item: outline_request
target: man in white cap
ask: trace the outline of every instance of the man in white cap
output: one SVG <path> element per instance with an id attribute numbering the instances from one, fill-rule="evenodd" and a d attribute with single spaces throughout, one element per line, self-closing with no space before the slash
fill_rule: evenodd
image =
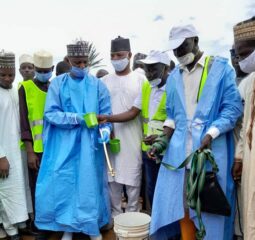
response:
<path id="1" fill-rule="evenodd" d="M 26 152 L 24 143 L 22 141 L 21 146 L 21 150 L 23 162 L 25 179 L 26 195 L 27 203 L 27 207 L 30 218 L 27 222 L 27 227 L 23 229 L 20 229 L 20 233 L 25 235 L 33 235 L 36 233 L 34 232 L 33 231 L 33 220 L 32 222 L 33 216 L 33 209 L 31 196 L 31 192 L 29 182 L 28 171 L 27 156 L 27 152 Z M 27 54 L 22 54 L 19 58 L 19 71 L 23 79 L 21 80 L 25 81 L 29 80 L 33 80 L 34 76 L 35 69 L 34 68 L 34 63 L 33 58 L 31 55 Z"/>
<path id="2" fill-rule="evenodd" d="M 234 26 L 234 34 L 236 54 L 240 68 L 245 73 L 250 74 L 244 79 L 243 79 L 239 86 L 240 91 L 242 94 L 245 103 L 243 121 L 240 137 L 237 145 L 235 157 L 235 163 L 233 169 L 233 176 L 236 181 L 241 180 L 241 208 L 243 212 L 242 216 L 243 220 L 243 239 L 255 239 L 255 228 L 254 224 L 255 220 L 255 198 L 254 200 L 255 190 L 254 186 L 255 178 L 254 168 L 255 164 L 255 88 L 255 20 L 255 16 L 239 23 Z"/>
<path id="3" fill-rule="evenodd" d="M 109 216 L 107 188 L 107 181 L 105 169 L 105 162 L 103 152 L 103 147 L 98 140 L 105 142 L 109 141 L 111 126 L 109 123 L 91 128 L 85 122 L 84 116 L 88 113 L 103 114 L 111 114 L 110 98 L 109 93 L 105 85 L 97 78 L 89 74 L 88 69 L 89 64 L 88 59 L 89 50 L 87 42 L 83 41 L 78 41 L 73 44 L 67 45 L 68 58 L 72 66 L 70 73 L 64 73 L 52 80 L 49 89 L 46 102 L 44 120 L 44 152 L 37 182 L 36 195 L 36 224 L 40 229 L 65 232 L 61 240 L 67 240 L 72 239 L 72 232 L 80 232 L 89 235 L 91 240 L 103 240 L 99 230 L 101 227 L 109 222 Z M 100 130 L 102 133 L 102 138 L 100 138 Z"/>
<path id="4" fill-rule="evenodd" d="M 240 96 L 235 83 L 235 74 L 225 58 L 207 56 L 200 50 L 198 44 L 199 40 L 197 32 L 193 25 L 180 26 L 173 27 L 170 33 L 170 47 L 180 64 L 169 76 L 166 87 L 167 99 L 166 107 L 167 111 L 167 119 L 164 124 L 164 132 L 167 136 L 162 138 L 162 145 L 154 143 L 152 149 L 149 153 L 150 157 L 153 157 L 160 152 L 168 145 L 168 146 L 162 162 L 178 167 L 192 152 L 198 149 L 201 151 L 211 146 L 213 154 L 220 170 L 218 174 L 218 180 L 231 206 L 234 206 L 234 194 L 233 196 L 234 184 L 231 174 L 231 170 L 233 163 L 233 156 L 234 148 L 232 131 L 238 118 L 242 113 L 242 105 Z M 180 221 L 182 239 L 187 239 L 191 240 L 196 239 L 194 223 L 198 229 L 197 236 L 210 240 L 230 240 L 233 236 L 233 219 L 234 215 L 233 210 L 231 217 L 224 217 L 219 215 L 202 212 L 202 217 L 205 227 L 206 232 L 199 228 L 198 219 L 196 213 L 189 208 L 186 199 L 185 179 L 188 173 L 184 168 L 174 171 L 169 170 L 162 165 L 160 168 L 154 196 L 151 227 L 151 235 L 156 237 L 156 239 L 168 239 L 163 237 L 157 237 L 161 230 L 163 231 L 166 225 L 169 229 L 173 223 Z M 190 169 L 190 163 L 186 168 Z"/>
<path id="5" fill-rule="evenodd" d="M 139 199 L 142 171 L 141 145 L 142 137 L 142 131 L 140 119 L 138 117 L 127 123 L 114 123 L 114 134 L 116 138 L 120 139 L 121 145 L 121 151 L 117 154 L 112 154 L 110 158 L 113 166 L 116 172 L 114 178 L 108 173 L 111 200 L 112 216 L 113 217 L 123 212 L 121 206 L 123 187 L 125 184 L 128 198 L 128 202 L 126 208 L 126 212 L 133 212 L 138 211 L 139 205 Z M 132 106 L 136 97 L 138 96 L 141 91 L 142 84 L 145 80 L 145 76 L 136 72 L 130 70 L 130 61 L 132 56 L 129 39 L 124 38 L 119 36 L 111 41 L 111 62 L 114 68 L 115 72 L 107 75 L 102 79 L 110 91 L 112 103 L 112 108 L 113 114 L 117 114 L 129 110 Z"/>
<path id="6" fill-rule="evenodd" d="M 18 223 L 24 222 L 28 219 L 26 201 L 26 197 L 24 181 L 23 168 L 21 153 L 19 145 L 20 134 L 18 104 L 18 98 L 17 89 L 12 86 L 15 76 L 15 57 L 13 53 L 2 51 L 0 53 L 0 94 L 1 98 L 0 105 L 0 222 L 3 224 L 4 230 L 0 228 L 0 235 L 1 239 L 6 237 L 6 232 L 9 237 L 8 239 L 15 240 L 19 240 L 20 238 L 17 227 Z"/>
<path id="7" fill-rule="evenodd" d="M 31 191 L 33 207 L 35 211 L 34 205 L 35 203 L 35 189 L 37 178 L 38 172 L 40 165 L 43 152 L 43 143 L 42 136 L 43 128 L 44 108 L 50 79 L 52 75 L 53 67 L 53 58 L 52 54 L 46 51 L 42 50 L 35 53 L 34 54 L 33 60 L 35 68 L 35 78 L 20 83 L 19 94 L 20 117 L 21 135 L 21 140 L 24 142 L 27 155 L 29 178 L 29 183 Z M 40 239 L 40 234 L 35 238 Z"/>
<path id="8" fill-rule="evenodd" d="M 146 192 L 148 195 L 151 206 L 152 204 L 154 191 L 159 168 L 160 165 L 148 158 L 146 152 L 153 140 L 157 138 L 157 136 L 163 132 L 163 123 L 166 118 L 166 110 L 165 105 L 166 101 L 165 86 L 168 75 L 172 69 L 169 69 L 170 63 L 170 58 L 167 53 L 156 51 L 151 51 L 147 57 L 145 56 L 143 60 L 138 60 L 137 64 L 142 65 L 145 70 L 146 76 L 148 80 L 144 82 L 141 91 L 135 100 L 133 106 L 127 111 L 119 114 L 108 116 L 98 116 L 99 121 L 120 122 L 126 122 L 135 119 L 141 112 L 143 123 L 143 134 L 144 138 L 142 143 L 143 161 L 145 171 L 146 187 Z"/>
<path id="9" fill-rule="evenodd" d="M 19 71 L 23 78 L 23 81 L 32 80 L 33 80 L 35 72 L 33 57 L 31 55 L 27 54 L 24 54 L 19 57 L 19 67 L 20 65 Z"/>

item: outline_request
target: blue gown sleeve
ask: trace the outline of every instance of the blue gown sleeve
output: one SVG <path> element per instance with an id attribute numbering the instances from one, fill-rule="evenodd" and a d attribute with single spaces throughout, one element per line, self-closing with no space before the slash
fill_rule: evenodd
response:
<path id="1" fill-rule="evenodd" d="M 170 75 L 167 80 L 166 87 L 166 96 L 167 94 L 166 106 L 167 120 L 169 121 L 173 121 L 174 123 L 174 89 L 173 80 Z"/>
<path id="2" fill-rule="evenodd" d="M 215 127 L 219 130 L 221 134 L 225 133 L 234 128 L 237 120 L 242 114 L 243 110 L 243 107 L 240 95 L 235 82 L 235 74 L 233 69 L 228 65 L 227 64 L 227 69 L 226 69 L 224 77 L 225 79 L 223 87 L 223 97 L 221 100 L 220 107 L 220 111 L 218 116 L 215 121 L 212 122 L 211 127 Z"/>
<path id="3" fill-rule="evenodd" d="M 112 114 L 111 106 L 111 102 L 110 95 L 109 91 L 104 83 L 100 80 L 99 81 L 99 114 L 110 115 Z M 100 124 L 100 128 L 103 127 L 108 127 L 111 131 L 112 129 L 112 124 L 110 123 Z"/>
<path id="4" fill-rule="evenodd" d="M 47 121 L 51 124 L 57 126 L 61 128 L 70 129 L 75 127 L 84 123 L 84 121 L 81 115 L 77 113 L 68 112 L 64 112 L 61 106 L 60 97 L 60 83 L 58 78 L 57 78 L 53 80 L 52 81 L 48 90 L 45 107 L 44 118 Z"/>

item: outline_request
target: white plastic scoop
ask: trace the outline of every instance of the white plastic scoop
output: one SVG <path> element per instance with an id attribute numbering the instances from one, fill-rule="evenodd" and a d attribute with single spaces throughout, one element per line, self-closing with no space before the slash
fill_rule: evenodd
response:
<path id="1" fill-rule="evenodd" d="M 103 142 L 103 146 L 105 155 L 106 158 L 109 171 L 109 172 L 113 178 L 115 175 L 115 173 L 111 165 L 111 164 L 107 150 L 106 145 L 106 144 L 107 143 Z M 102 131 L 103 130 L 99 129 L 101 137 L 102 139 L 103 137 Z"/>

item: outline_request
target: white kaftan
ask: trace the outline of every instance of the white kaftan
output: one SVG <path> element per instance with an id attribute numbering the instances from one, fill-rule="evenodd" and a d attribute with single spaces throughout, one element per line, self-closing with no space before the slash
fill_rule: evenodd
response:
<path id="1" fill-rule="evenodd" d="M 26 196 L 24 182 L 23 165 L 21 157 L 21 153 L 19 145 L 20 134 L 19 121 L 18 98 L 18 94 L 17 89 L 13 88 L 8 90 L 0 87 L 0 158 L 6 157 L 10 164 L 9 175 L 8 179 L 0 179 L 0 202 L 1 208 L 0 221 L 4 223 L 7 218 L 2 216 L 7 216 L 9 223 L 14 224 L 25 221 L 28 219 L 26 203 Z"/>
<path id="2" fill-rule="evenodd" d="M 242 159 L 243 163 L 243 168 L 241 188 L 243 217 L 243 223 L 244 239 L 250 240 L 255 239 L 255 123 L 253 118 L 253 125 L 252 136 L 251 149 L 249 148 L 248 133 L 249 129 L 250 129 L 252 109 L 255 107 L 255 103 L 252 102 L 253 98 L 253 94 L 255 94 L 255 72 L 248 76 L 245 80 L 245 84 L 243 89 L 244 93 L 243 95 L 245 103 L 243 123 L 240 136 L 236 149 L 236 158 Z"/>
<path id="3" fill-rule="evenodd" d="M 142 130 L 141 120 L 138 116 L 137 118 L 131 121 L 122 123 L 114 123 L 114 131 L 115 137 L 120 139 L 120 145 L 121 149 L 120 153 L 116 154 L 111 154 L 110 157 L 113 167 L 116 172 L 114 179 L 113 180 L 109 174 L 109 180 L 110 182 L 114 181 L 118 183 L 137 187 L 140 186 L 141 180 L 141 167 L 142 163 L 141 154 Z M 115 74 L 110 74 L 105 76 L 103 80 L 110 92 L 111 98 L 112 110 L 113 114 L 118 114 L 127 111 L 132 107 L 135 100 L 141 91 L 142 86 L 145 76 L 140 74 L 136 72 L 131 72 L 127 75 L 123 76 L 119 76 Z"/>

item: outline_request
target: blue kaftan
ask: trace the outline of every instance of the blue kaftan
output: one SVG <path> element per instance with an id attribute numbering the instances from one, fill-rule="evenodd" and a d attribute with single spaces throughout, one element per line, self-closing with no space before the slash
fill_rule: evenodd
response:
<path id="1" fill-rule="evenodd" d="M 164 157 L 163 161 L 177 167 L 183 162 L 186 156 L 186 141 L 189 127 L 191 130 L 193 145 L 193 151 L 199 148 L 202 140 L 209 128 L 213 126 L 219 129 L 221 135 L 212 141 L 212 150 L 219 168 L 218 178 L 219 182 L 229 201 L 232 206 L 234 205 L 234 185 L 231 174 L 231 170 L 233 162 L 234 144 L 231 130 L 234 128 L 236 121 L 242 114 L 242 105 L 240 96 L 235 83 L 235 75 L 233 70 L 228 64 L 226 59 L 215 57 L 201 96 L 192 120 L 193 124 L 187 119 L 182 74 L 178 66 L 171 74 L 168 79 L 166 88 L 167 96 L 167 117 L 175 122 L 175 130 Z M 163 227 L 170 227 L 184 217 L 183 192 L 185 169 L 174 171 L 170 171 L 163 166 L 161 166 L 159 173 L 154 196 L 152 214 L 152 219 L 150 233 L 157 239 L 163 240 L 168 238 L 162 237 L 160 233 Z M 225 217 L 217 215 L 202 213 L 202 217 L 206 230 L 206 235 L 205 240 L 232 240 L 233 232 L 234 208 L 232 208 L 232 217 Z M 198 226 L 195 212 L 190 209 L 190 216 Z M 169 236 L 174 235 L 174 230 Z"/>
<path id="2" fill-rule="evenodd" d="M 44 152 L 37 182 L 36 191 L 36 224 L 39 229 L 58 231 L 76 232 L 80 232 L 97 237 L 100 233 L 98 229 L 109 222 L 109 203 L 107 197 L 107 180 L 104 155 L 102 145 L 98 144 L 99 132 L 98 127 L 92 129 L 88 129 L 85 123 L 81 121 L 83 114 L 91 112 L 98 114 L 111 114 L 111 104 L 108 90 L 104 84 L 98 79 L 90 75 L 86 75 L 83 79 L 72 79 L 69 74 L 64 74 L 55 78 L 51 83 L 48 91 L 45 109 L 44 124 Z"/>

